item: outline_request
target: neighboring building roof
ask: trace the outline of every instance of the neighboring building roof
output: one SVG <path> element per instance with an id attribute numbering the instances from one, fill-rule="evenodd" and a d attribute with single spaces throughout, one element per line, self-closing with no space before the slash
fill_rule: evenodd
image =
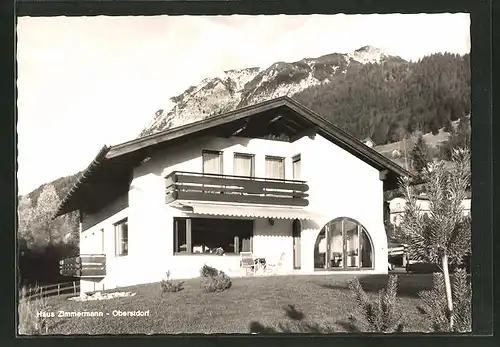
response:
<path id="1" fill-rule="evenodd" d="M 397 184 L 397 177 L 404 176 L 416 179 L 414 175 L 395 163 L 304 106 L 286 96 L 253 105 L 147 136 L 109 147 L 105 146 L 82 174 L 58 207 L 53 218 L 78 209 L 96 210 L 128 190 L 133 168 L 155 151 L 185 142 L 194 137 L 207 136 L 226 136 L 259 137 L 270 133 L 285 133 L 294 138 L 299 138 L 313 133 L 317 133 L 380 171 L 386 171 L 388 183 Z"/>
<path id="2" fill-rule="evenodd" d="M 425 194 L 421 194 L 417 196 L 417 200 L 429 200 L 429 197 Z M 397 199 L 401 199 L 405 200 L 405 198 L 402 193 L 398 195 L 393 197 L 389 202 L 394 200 Z M 471 191 L 469 190 L 467 190 L 465 199 L 471 199 L 472 195 Z"/>

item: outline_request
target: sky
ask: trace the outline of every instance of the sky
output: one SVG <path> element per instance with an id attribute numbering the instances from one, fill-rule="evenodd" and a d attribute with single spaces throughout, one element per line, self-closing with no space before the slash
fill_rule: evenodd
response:
<path id="1" fill-rule="evenodd" d="M 370 15 L 340 15 L 275 16 L 213 16 L 41 17 L 19 17 L 17 30 L 18 144 L 18 194 L 26 194 L 42 184 L 84 170 L 104 145 L 113 145 L 134 139 L 151 120 L 158 109 L 171 107 L 170 98 L 180 94 L 191 85 L 197 85 L 202 79 L 217 75 L 224 70 L 252 67 L 266 68 L 276 61 L 296 61 L 306 57 L 316 57 L 331 53 L 348 53 L 368 44 L 377 47 L 388 54 L 396 55 L 408 60 L 417 60 L 426 55 L 439 52 L 464 54 L 470 51 L 470 19 L 468 14 Z"/>

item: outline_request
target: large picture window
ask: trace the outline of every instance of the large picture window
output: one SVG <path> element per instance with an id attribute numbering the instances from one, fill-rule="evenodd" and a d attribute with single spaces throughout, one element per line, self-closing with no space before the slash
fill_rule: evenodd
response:
<path id="1" fill-rule="evenodd" d="M 174 218 L 174 253 L 179 254 L 211 254 L 215 255 L 228 254 L 238 254 L 241 252 L 252 252 L 253 220 L 222 219 L 212 218 Z"/>
<path id="2" fill-rule="evenodd" d="M 128 221 L 129 220 L 125 219 L 114 225 L 115 229 L 115 255 L 118 256 L 124 256 L 128 255 Z"/>
<path id="3" fill-rule="evenodd" d="M 265 164 L 266 176 L 267 178 L 278 179 L 285 179 L 285 161 L 283 157 L 266 156 L 265 159 Z"/>

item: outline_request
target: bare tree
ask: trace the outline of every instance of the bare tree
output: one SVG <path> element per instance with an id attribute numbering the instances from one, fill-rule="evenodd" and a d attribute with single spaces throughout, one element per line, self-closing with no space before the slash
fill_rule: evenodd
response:
<path id="1" fill-rule="evenodd" d="M 57 239 L 58 235 L 58 231 L 54 226 L 51 218 L 55 211 L 60 201 L 57 192 L 52 184 L 47 184 L 44 188 L 40 194 L 37 202 L 36 215 L 36 223 L 38 227 L 38 232 L 42 233 L 46 239 L 47 243 L 51 246 Z"/>
<path id="2" fill-rule="evenodd" d="M 34 219 L 35 213 L 32 203 L 31 199 L 27 196 L 23 196 L 19 201 L 18 206 L 18 225 L 17 238 L 21 244 L 28 248 L 34 243 L 34 239 L 31 227 Z"/>

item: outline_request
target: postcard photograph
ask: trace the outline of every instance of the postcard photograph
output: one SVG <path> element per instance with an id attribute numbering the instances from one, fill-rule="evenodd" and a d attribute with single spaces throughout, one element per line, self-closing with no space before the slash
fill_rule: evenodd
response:
<path id="1" fill-rule="evenodd" d="M 19 335 L 56 335 L 345 333 L 470 332 L 472 328 L 470 260 L 471 254 L 471 108 L 470 17 L 468 13 L 440 14 L 300 15 L 19 17 L 17 25 L 18 191 L 17 269 L 19 288 L 17 325 Z"/>

